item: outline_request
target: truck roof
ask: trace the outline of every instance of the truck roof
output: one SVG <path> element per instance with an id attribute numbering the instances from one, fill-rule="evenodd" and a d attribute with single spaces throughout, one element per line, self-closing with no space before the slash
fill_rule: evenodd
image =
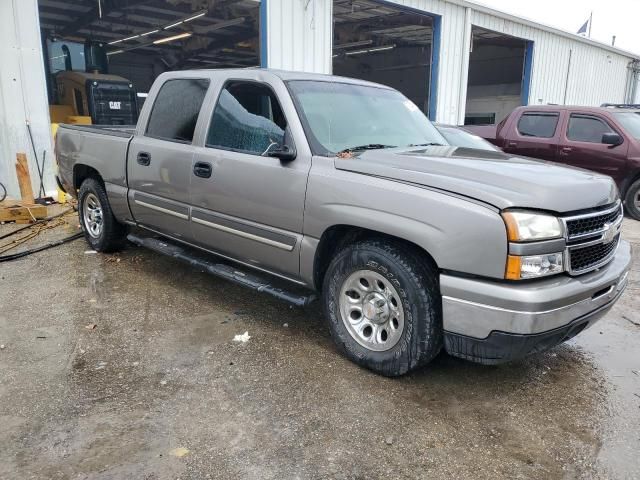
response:
<path id="1" fill-rule="evenodd" d="M 526 105 L 515 108 L 518 110 L 526 110 L 545 111 L 547 110 L 556 112 L 559 111 L 571 111 L 578 110 L 582 112 L 592 113 L 613 112 L 640 112 L 640 109 L 636 109 L 632 108 L 611 106 L 603 107 L 584 106 L 576 105 Z"/>
<path id="2" fill-rule="evenodd" d="M 185 70 L 170 72 L 165 72 L 160 76 L 169 76 L 173 78 L 192 77 L 196 75 L 201 77 L 206 76 L 212 78 L 222 76 L 226 78 L 233 77 L 235 73 L 241 78 L 246 76 L 247 72 L 258 72 L 271 75 L 278 77 L 284 81 L 301 80 L 305 80 L 346 83 L 369 86 L 391 90 L 393 89 L 385 85 L 358 79 L 325 74 L 291 71 L 263 68 L 258 67 L 249 69 L 209 69 Z"/>

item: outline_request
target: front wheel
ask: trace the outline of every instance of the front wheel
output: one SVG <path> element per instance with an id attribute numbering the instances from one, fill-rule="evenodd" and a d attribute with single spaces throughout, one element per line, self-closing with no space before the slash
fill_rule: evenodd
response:
<path id="1" fill-rule="evenodd" d="M 441 307 L 437 270 L 425 256 L 411 247 L 383 239 L 363 241 L 347 247 L 336 256 L 329 266 L 323 283 L 323 302 L 331 333 L 339 349 L 354 362 L 385 376 L 396 376 L 404 374 L 432 360 L 442 349 L 442 330 Z"/>
<path id="2" fill-rule="evenodd" d="M 627 191 L 625 202 L 626 210 L 630 216 L 637 220 L 640 220 L 640 178 L 631 185 Z"/>
<path id="3" fill-rule="evenodd" d="M 111 252 L 121 249 L 126 236 L 126 227 L 118 222 L 113 215 L 105 190 L 101 183 L 92 177 L 84 180 L 80 188 L 78 198 L 78 212 L 80 221 L 86 240 L 94 250 L 101 252 Z"/>

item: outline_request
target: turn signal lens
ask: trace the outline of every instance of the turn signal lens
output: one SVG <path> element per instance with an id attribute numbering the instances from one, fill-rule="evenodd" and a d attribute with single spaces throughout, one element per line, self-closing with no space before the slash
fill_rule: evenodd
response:
<path id="1" fill-rule="evenodd" d="M 507 261 L 507 265 L 506 269 L 505 278 L 511 280 L 519 280 L 521 277 L 521 258 L 523 257 L 517 256 L 509 255 Z"/>
<path id="2" fill-rule="evenodd" d="M 519 256 L 509 255 L 507 259 L 505 278 L 511 280 L 517 280 L 541 277 L 560 273 L 564 270 L 563 253 L 548 254 L 528 256 Z"/>
<path id="3" fill-rule="evenodd" d="M 506 226 L 509 241 L 522 241 L 543 240 L 563 237 L 563 232 L 560 221 L 555 217 L 550 215 L 526 212 L 524 211 L 509 211 L 501 213 Z"/>

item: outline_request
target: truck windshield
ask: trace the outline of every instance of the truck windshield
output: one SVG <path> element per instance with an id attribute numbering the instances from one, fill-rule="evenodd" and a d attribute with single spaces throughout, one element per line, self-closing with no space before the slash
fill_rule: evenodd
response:
<path id="1" fill-rule="evenodd" d="M 288 82 L 289 88 L 304 119 L 306 132 L 315 154 L 330 155 L 347 150 L 360 150 L 430 144 L 448 145 L 448 143 L 414 103 L 395 90 L 344 83 L 299 80 Z"/>
<path id="2" fill-rule="evenodd" d="M 619 113 L 615 113 L 613 114 L 616 119 L 624 127 L 628 134 L 635 138 L 640 140 L 640 112 L 621 112 Z"/>

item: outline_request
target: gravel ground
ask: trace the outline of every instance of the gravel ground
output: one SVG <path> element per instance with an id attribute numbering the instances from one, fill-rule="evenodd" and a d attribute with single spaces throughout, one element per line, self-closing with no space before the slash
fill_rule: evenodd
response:
<path id="1" fill-rule="evenodd" d="M 640 222 L 626 219 L 623 236 L 635 243 L 635 264 L 628 291 L 605 319 L 567 344 L 519 362 L 495 367 L 478 366 L 443 354 L 422 371 L 397 379 L 386 379 L 359 368 L 336 353 L 316 303 L 304 311 L 206 275 L 170 259 L 133 247 L 115 256 L 91 253 L 83 239 L 0 266 L 0 479 L 122 479 L 222 479 L 519 478 L 640 478 L 640 354 L 637 346 L 640 339 Z M 30 246 L 77 232 L 77 219 L 69 217 L 69 225 L 41 234 Z M 233 342 L 233 337 L 246 331 L 251 335 L 247 343 Z M 0 225 L 0 236 L 17 227 Z"/>

